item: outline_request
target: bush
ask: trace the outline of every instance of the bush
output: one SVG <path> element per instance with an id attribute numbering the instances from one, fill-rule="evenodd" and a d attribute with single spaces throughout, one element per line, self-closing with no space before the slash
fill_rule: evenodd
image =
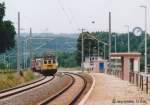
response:
<path id="1" fill-rule="evenodd" d="M 10 73 L 7 74 L 7 79 L 10 80 L 14 80 L 15 78 L 14 74 Z"/>
<path id="2" fill-rule="evenodd" d="M 3 63 L 0 63 L 0 69 L 5 69 L 6 67 L 7 66 Z"/>
<path id="3" fill-rule="evenodd" d="M 31 70 L 25 70 L 27 71 L 23 71 L 24 76 L 20 76 L 20 74 L 18 73 L 7 73 L 9 72 L 5 73 L 0 73 L 0 90 L 11 88 L 15 86 L 19 85 L 28 81 L 32 81 L 31 80 L 35 79 L 35 75 L 34 74 Z"/>
<path id="4" fill-rule="evenodd" d="M 24 74 L 24 77 L 26 81 L 29 81 L 34 79 L 35 77 L 32 71 L 31 70 L 27 70 Z"/>

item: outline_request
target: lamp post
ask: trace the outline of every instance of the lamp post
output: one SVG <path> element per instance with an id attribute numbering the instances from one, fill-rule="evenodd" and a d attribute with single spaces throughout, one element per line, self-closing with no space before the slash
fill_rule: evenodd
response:
<path id="1" fill-rule="evenodd" d="M 90 49 L 91 51 L 91 42 L 89 42 L 89 59 L 91 58 L 90 51 L 91 53 Z"/>
<path id="2" fill-rule="evenodd" d="M 99 48 L 100 50 L 99 46 L 99 42 L 101 42 L 97 39 L 93 37 L 91 37 L 86 39 L 90 39 L 93 40 L 93 39 L 97 40 L 97 48 L 98 46 L 97 50 L 98 48 L 97 52 L 97 56 L 99 57 Z M 91 44 L 90 42 L 89 45 L 89 49 L 91 45 Z M 89 50 L 90 52 L 90 49 Z"/>
<path id="3" fill-rule="evenodd" d="M 99 41 L 97 41 L 98 45 L 97 44 L 98 48 L 98 53 L 97 51 L 98 54 L 98 58 L 99 56 Z"/>
<path id="4" fill-rule="evenodd" d="M 104 61 L 105 59 L 105 55 L 106 45 L 104 43 Z"/>
<path id="5" fill-rule="evenodd" d="M 17 43 L 17 71 L 20 71 L 20 45 L 19 47 L 20 41 L 20 12 L 18 12 L 18 30 Z"/>
<path id="6" fill-rule="evenodd" d="M 106 46 L 107 44 L 108 46 L 108 44 L 102 41 L 99 41 L 99 40 L 94 37 L 92 37 L 92 38 L 97 40 L 98 42 L 98 58 L 99 56 L 99 42 L 102 42 L 100 43 L 104 44 L 104 60 L 105 58 L 105 54 L 106 50 L 105 52 Z M 111 29 L 111 13 L 109 11 L 109 25 Z M 90 22 L 93 24 L 95 24 L 95 21 Z M 111 47 L 109 49 L 111 52 Z M 111 31 L 111 30 L 112 29 L 108 30 Z M 111 33 L 110 31 L 109 34 Z M 110 34 L 109 37 L 110 39 Z M 111 43 L 111 42 L 110 41 L 110 43 Z M 111 45 L 110 44 L 110 46 L 111 46 Z"/>
<path id="7" fill-rule="evenodd" d="M 29 40 L 30 42 L 29 41 L 30 45 L 30 70 L 32 67 L 32 28 L 30 28 L 30 33 Z"/>
<path id="8" fill-rule="evenodd" d="M 99 41 L 97 40 L 98 41 L 97 44 L 98 48 L 97 53 L 98 58 L 99 56 Z M 95 24 L 95 21 L 90 22 L 93 24 Z"/>
<path id="9" fill-rule="evenodd" d="M 145 73 L 147 73 L 147 6 L 145 5 L 141 5 L 140 7 L 145 9 Z"/>
<path id="10" fill-rule="evenodd" d="M 126 28 L 127 26 L 128 34 L 128 54 L 130 51 L 130 36 L 129 29 L 129 25 L 125 25 Z"/>
<path id="11" fill-rule="evenodd" d="M 117 51 L 116 40 L 117 35 L 115 35 L 115 54 Z"/>
<path id="12" fill-rule="evenodd" d="M 87 39 L 93 39 L 97 40 L 98 46 L 98 57 L 99 55 L 99 43 L 102 43 L 104 46 L 104 60 L 105 58 L 105 54 L 106 50 L 105 52 L 106 48 L 106 44 L 107 46 L 108 44 L 100 40 L 99 40 L 96 38 L 92 36 L 89 36 L 91 37 Z"/>
<path id="13" fill-rule="evenodd" d="M 83 29 L 78 29 L 81 30 L 82 34 L 81 32 L 82 42 L 80 43 L 82 43 L 81 47 L 82 51 L 82 57 L 81 60 L 82 58 L 81 64 L 81 68 L 83 73 L 84 71 L 84 66 L 83 68 L 84 58 L 84 41 L 83 37 L 84 35 L 83 34 L 85 33 L 83 33 L 85 29 L 81 28 Z"/>

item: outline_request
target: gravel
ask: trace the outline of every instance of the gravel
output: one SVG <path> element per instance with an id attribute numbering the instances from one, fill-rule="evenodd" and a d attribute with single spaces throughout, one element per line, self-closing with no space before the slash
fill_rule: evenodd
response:
<path id="1" fill-rule="evenodd" d="M 35 105 L 41 101 L 45 99 L 49 96 L 53 94 L 57 91 L 62 87 L 66 85 L 68 82 L 70 78 L 71 77 L 69 77 L 65 75 L 60 75 L 62 76 L 57 76 L 51 81 L 43 85 L 37 87 L 33 89 L 20 93 L 12 96 L 8 98 L 2 99 L 0 101 L 0 105 Z"/>
<path id="2" fill-rule="evenodd" d="M 84 82 L 83 79 L 78 76 L 74 75 L 72 75 L 75 79 L 75 83 L 66 91 L 55 99 L 48 104 L 49 105 L 68 105 L 68 103 L 69 103 L 73 100 L 76 95 L 78 95 L 78 94 L 81 90 L 83 86 Z"/>

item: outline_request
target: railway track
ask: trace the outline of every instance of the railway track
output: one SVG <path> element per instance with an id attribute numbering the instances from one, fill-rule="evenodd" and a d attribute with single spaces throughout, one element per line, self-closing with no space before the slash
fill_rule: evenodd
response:
<path id="1" fill-rule="evenodd" d="M 56 76 L 43 77 L 38 80 L 37 80 L 32 83 L 27 84 L 22 86 L 20 86 L 7 90 L 4 91 L 0 93 L 0 105 L 50 105 L 75 105 L 79 103 L 84 95 L 87 89 L 89 81 L 87 84 L 87 82 L 88 80 L 84 78 L 84 75 L 65 72 L 66 73 L 61 74 L 61 73 L 56 74 Z"/>
<path id="2" fill-rule="evenodd" d="M 43 76 L 42 78 L 30 83 L 23 85 L 13 88 L 6 90 L 0 92 L 0 99 L 2 99 L 7 98 L 12 96 L 26 91 L 34 88 L 44 84 L 48 82 L 49 82 L 55 78 L 55 76 L 49 77 L 47 77 Z"/>
<path id="3" fill-rule="evenodd" d="M 28 82 L 30 83 L 25 83 L 15 87 L 8 89 L 7 89 L 0 91 L 0 94 L 13 90 L 26 86 L 30 85 L 34 83 L 36 83 L 40 81 L 41 81 L 47 77 L 43 76 L 38 79 L 34 81 Z"/>
<path id="4" fill-rule="evenodd" d="M 64 75 L 66 75 L 70 76 L 72 80 L 71 81 L 70 83 L 57 92 L 53 95 L 44 100 L 37 105 L 49 105 L 56 104 L 54 105 L 59 104 L 64 105 L 68 104 L 66 105 L 71 105 L 75 104 L 80 97 L 84 90 L 85 90 L 87 83 L 86 79 L 82 76 L 78 74 L 71 73 L 65 72 Z M 65 103 L 62 103 L 63 102 Z"/>

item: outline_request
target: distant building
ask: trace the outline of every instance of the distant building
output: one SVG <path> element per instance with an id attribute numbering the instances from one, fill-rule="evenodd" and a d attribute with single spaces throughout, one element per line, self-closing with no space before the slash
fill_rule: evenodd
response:
<path id="1" fill-rule="evenodd" d="M 93 56 L 92 57 L 88 58 L 90 57 L 86 57 L 85 60 L 84 64 L 84 68 L 90 70 L 94 72 L 99 73 L 99 72 L 104 73 L 107 68 L 107 60 L 102 59 L 101 57 Z"/>

